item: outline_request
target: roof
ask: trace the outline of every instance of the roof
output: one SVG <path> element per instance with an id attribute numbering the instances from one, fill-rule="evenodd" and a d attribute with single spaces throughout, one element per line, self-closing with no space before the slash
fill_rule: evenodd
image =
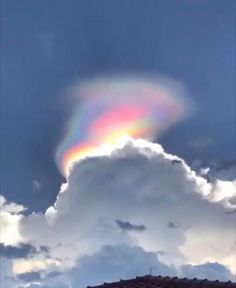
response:
<path id="1" fill-rule="evenodd" d="M 206 279 L 202 280 L 199 280 L 195 278 L 193 279 L 182 278 L 182 279 L 176 277 L 172 278 L 171 277 L 153 276 L 147 275 L 149 276 L 137 277 L 135 279 L 125 280 L 120 280 L 119 282 L 107 283 L 97 286 L 93 286 L 93 288 L 209 288 L 213 287 L 220 288 L 236 288 L 236 283 L 232 283 L 231 281 L 225 282 L 221 282 L 217 280 L 215 281 L 210 281 Z"/>

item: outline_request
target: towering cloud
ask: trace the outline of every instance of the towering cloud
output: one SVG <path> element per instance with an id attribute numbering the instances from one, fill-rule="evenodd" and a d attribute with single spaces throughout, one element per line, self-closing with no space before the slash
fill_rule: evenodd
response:
<path id="1" fill-rule="evenodd" d="M 115 146 L 106 146 L 107 152 L 103 150 L 103 156 L 91 156 L 74 163 L 66 182 L 62 187 L 55 204 L 47 210 L 45 214 L 37 213 L 26 216 L 18 215 L 17 229 L 20 242 L 27 243 L 37 248 L 48 246 L 47 253 L 43 253 L 39 256 L 34 254 L 28 259 L 13 259 L 13 271 L 15 275 L 41 271 L 40 283 L 49 287 L 77 287 L 76 283 L 88 284 L 116 278 L 129 277 L 147 273 L 148 266 L 153 267 L 155 273 L 185 276 L 196 276 L 209 275 L 212 279 L 218 275 L 222 279 L 234 279 L 233 273 L 236 273 L 234 254 L 235 244 L 235 213 L 231 213 L 235 208 L 234 198 L 236 194 L 236 185 L 235 180 L 219 180 L 214 178 L 213 184 L 203 177 L 198 175 L 179 157 L 166 153 L 160 145 L 143 140 L 134 140 L 130 138 L 125 138 Z M 94 271 L 93 282 L 89 282 L 91 273 L 89 267 Z M 116 264 L 113 260 L 114 255 L 119 260 Z M 24 281 L 19 276 L 16 281 Z M 48 277 L 48 273 L 55 276 Z"/>

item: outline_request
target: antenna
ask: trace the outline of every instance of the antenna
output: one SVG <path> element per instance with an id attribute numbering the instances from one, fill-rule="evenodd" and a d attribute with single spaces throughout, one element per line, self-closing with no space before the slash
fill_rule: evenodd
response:
<path id="1" fill-rule="evenodd" d="M 149 272 L 150 277 L 152 274 L 152 267 L 150 267 Z"/>

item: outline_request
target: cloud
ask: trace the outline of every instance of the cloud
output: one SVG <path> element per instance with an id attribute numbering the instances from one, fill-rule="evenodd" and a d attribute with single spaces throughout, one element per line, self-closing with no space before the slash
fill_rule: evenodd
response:
<path id="1" fill-rule="evenodd" d="M 115 221 L 118 226 L 121 230 L 128 231 L 143 231 L 147 229 L 145 225 L 136 225 L 132 224 L 128 221 L 125 221 L 117 220 Z"/>
<path id="2" fill-rule="evenodd" d="M 228 268 L 236 274 L 233 253 L 235 237 L 235 225 L 233 216 L 224 212 L 233 211 L 235 207 L 232 201 L 236 193 L 234 180 L 215 179 L 211 182 L 206 178 L 198 175 L 179 157 L 166 153 L 160 145 L 141 140 L 129 139 L 108 150 L 107 154 L 99 157 L 89 157 L 75 164 L 67 179 L 67 183 L 63 184 L 54 205 L 47 210 L 46 214 L 38 213 L 23 216 L 19 219 L 18 228 L 19 237 L 26 243 L 30 243 L 36 247 L 45 246 L 50 247 L 50 257 L 45 257 L 28 259 L 24 262 L 16 259 L 13 264 L 15 274 L 43 270 L 60 272 L 60 281 L 66 284 L 77 279 L 73 271 L 80 275 L 79 268 L 86 273 L 89 264 L 95 270 L 99 268 L 95 260 L 107 255 L 104 259 L 111 264 L 110 276 L 104 274 L 103 282 L 117 276 L 114 271 L 115 267 L 112 258 L 122 254 L 124 264 L 129 254 L 135 259 L 135 254 L 144 256 L 136 259 L 155 257 L 156 273 L 165 267 L 178 273 L 184 265 L 198 266 L 208 262 L 215 262 Z M 139 233 L 133 231 L 142 225 L 148 228 Z M 58 279 L 48 279 L 46 284 L 53 286 Z M 130 275 L 139 271 L 124 270 L 124 275 Z M 170 229 L 170 225 L 185 229 Z M 128 229 L 129 233 L 124 233 L 124 229 Z M 81 276 L 82 281 L 89 281 Z"/>
<path id="3" fill-rule="evenodd" d="M 114 246 L 104 246 L 97 252 L 90 256 L 83 256 L 72 269 L 65 271 L 64 278 L 70 279 L 70 285 L 68 286 L 57 278 L 55 286 L 55 282 L 50 282 L 44 281 L 51 277 L 43 276 L 39 273 L 27 273 L 20 275 L 21 280 L 25 283 L 28 281 L 41 281 L 41 286 L 50 288 L 54 287 L 68 287 L 73 288 L 97 285 L 106 282 L 112 282 L 121 279 L 130 279 L 139 276 L 148 274 L 151 270 L 153 275 L 174 276 L 194 278 L 214 280 L 218 279 L 226 281 L 230 280 L 234 282 L 235 278 L 229 270 L 222 265 L 215 263 L 207 263 L 200 265 L 186 265 L 180 266 L 178 270 L 161 262 L 157 256 L 159 254 L 152 252 L 148 252 L 138 246 L 120 245 Z M 43 286 L 46 282 L 48 286 Z"/>
<path id="4" fill-rule="evenodd" d="M 29 282 L 37 282 L 41 280 L 41 273 L 37 271 L 35 271 L 33 272 L 21 273 L 17 275 L 17 279 L 22 282 L 28 283 Z"/>
<path id="5" fill-rule="evenodd" d="M 30 288 L 71 288 L 66 285 L 62 283 L 58 283 L 53 286 L 50 285 L 50 286 L 42 284 L 32 284 L 25 286 L 19 286 L 15 288 L 27 288 L 25 287 Z"/>
<path id="6" fill-rule="evenodd" d="M 14 274 L 12 270 L 12 261 L 13 260 L 0 257 L 0 281 L 1 287 L 6 288 L 11 288 L 15 287 L 14 278 Z"/>
<path id="7" fill-rule="evenodd" d="M 164 152 L 161 146 L 144 141 L 136 141 L 130 140 L 122 147 L 116 149 L 108 156 L 88 158 L 75 165 L 68 179 L 68 183 L 63 186 L 54 207 L 47 211 L 46 216 L 39 214 L 27 216 L 21 223 L 21 231 L 28 240 L 38 243 L 42 242 L 53 247 L 51 256 L 63 259 L 62 266 L 74 265 L 76 259 L 85 254 L 90 255 L 98 251 L 103 245 L 116 245 L 122 243 L 133 245 L 139 245 L 148 251 L 164 250 L 170 253 L 161 260 L 174 264 L 181 263 L 187 259 L 197 264 L 206 259 L 206 255 L 223 263 L 229 254 L 227 250 L 234 238 L 233 221 L 224 216 L 224 209 L 222 205 L 228 205 L 232 195 L 224 191 L 224 187 L 229 187 L 233 191 L 233 183 L 218 182 L 211 184 L 191 170 L 182 159 Z M 117 219 L 129 219 L 129 223 L 145 223 L 148 229 L 136 235 L 123 235 L 115 224 Z M 173 219 L 183 227 L 192 227 L 186 231 L 179 229 L 168 229 L 168 223 Z M 199 258 L 199 254 L 188 250 L 193 242 L 196 251 L 204 246 L 204 254 Z M 206 234 L 205 239 L 195 241 L 195 235 L 201 235 Z M 217 240 L 222 232 L 228 236 L 222 241 Z M 58 246 L 59 239 L 62 244 Z M 211 224 L 207 220 L 211 218 Z"/>
<path id="8" fill-rule="evenodd" d="M 219 163 L 212 167 L 208 169 L 207 177 L 209 178 L 211 182 L 218 180 L 229 181 L 234 181 L 236 178 L 236 161 L 226 161 Z"/>
<path id="9" fill-rule="evenodd" d="M 236 188 L 236 161 L 223 161 L 225 162 L 214 163 L 216 164 L 212 167 L 208 167 L 200 170 L 200 174 L 201 172 L 208 180 L 209 181 L 215 185 L 214 193 L 211 193 L 213 194 L 215 199 L 220 198 L 222 197 L 222 193 L 218 191 L 220 190 L 224 190 L 224 194 L 227 195 L 225 194 L 231 195 L 229 203 L 231 204 L 230 206 L 236 207 L 236 192 L 235 194 Z M 231 214 L 235 211 L 235 209 L 231 209 L 226 213 Z"/>
<path id="10" fill-rule="evenodd" d="M 68 128 L 56 152 L 56 161 L 62 174 L 67 176 L 72 165 L 76 161 L 89 155 L 97 153 L 98 146 L 106 143 L 113 144 L 124 135 L 128 135 L 148 139 L 154 139 L 175 124 L 189 116 L 193 109 L 193 104 L 191 100 L 186 97 L 188 93 L 185 87 L 180 82 L 165 76 L 154 77 L 150 75 L 143 76 L 139 75 L 110 75 L 112 74 L 101 77 L 96 77 L 82 81 L 67 91 L 74 100 L 74 110 L 68 124 Z M 80 123 L 84 123 L 83 128 Z"/>
<path id="11" fill-rule="evenodd" d="M 90 256 L 84 256 L 78 263 L 77 267 L 70 272 L 70 276 L 72 280 L 72 287 L 84 287 L 87 285 L 97 285 L 103 283 L 104 281 L 109 282 L 116 281 L 120 279 L 127 279 L 148 274 L 151 268 L 152 272 L 161 275 L 175 275 L 175 269 L 169 267 L 158 260 L 156 253 L 144 251 L 141 247 L 131 247 L 127 245 L 118 245 L 116 246 L 103 246 L 100 251 Z"/>
<path id="12" fill-rule="evenodd" d="M 58 288 L 68 288 L 68 286 L 60 280 L 61 273 L 57 271 L 53 271 L 48 273 L 46 270 L 38 270 L 40 271 L 36 271 L 23 273 L 18 273 L 14 279 L 15 284 L 16 282 L 16 288 L 27 287 L 37 287 Z"/>
<path id="13" fill-rule="evenodd" d="M 0 257 L 2 257 L 12 259 L 23 258 L 27 258 L 33 255 L 34 254 L 45 252 L 48 252 L 49 249 L 48 248 L 44 246 L 40 247 L 40 249 L 36 249 L 36 248 L 29 244 L 21 243 L 17 246 L 5 245 L 1 243 L 0 244 Z"/>
<path id="14" fill-rule="evenodd" d="M 206 137 L 200 137 L 200 138 L 192 140 L 191 142 L 190 140 L 189 146 L 190 146 L 195 149 L 203 149 L 208 147 L 214 144 L 214 140 L 212 138 Z"/>
<path id="15" fill-rule="evenodd" d="M 0 215 L 1 223 L 0 221 L 1 226 L 0 243 L 4 244 L 5 245 L 16 245 L 16 244 L 21 242 L 22 239 L 19 232 L 19 223 L 23 216 L 20 214 L 26 210 L 26 208 L 21 205 L 14 203 L 8 203 L 5 198 L 1 195 L 0 196 Z"/>
<path id="16" fill-rule="evenodd" d="M 226 214 L 230 214 L 228 215 L 235 214 L 236 213 L 236 209 L 230 211 L 226 211 Z"/>
<path id="17" fill-rule="evenodd" d="M 178 224 L 171 221 L 169 221 L 168 224 L 168 228 L 173 229 L 177 229 L 182 227 Z"/>
<path id="18" fill-rule="evenodd" d="M 49 279 L 51 279 L 59 276 L 63 274 L 62 273 L 58 271 L 54 271 L 47 273 L 44 277 L 44 278 Z"/>
<path id="19" fill-rule="evenodd" d="M 219 279 L 223 281 L 235 281 L 236 277 L 224 266 L 218 263 L 207 263 L 200 265 L 184 265 L 179 267 L 178 271 L 172 266 L 167 266 L 159 260 L 156 253 L 151 252 L 147 252 L 140 247 L 135 246 L 131 247 L 127 245 L 120 245 L 116 246 L 103 246 L 100 251 L 90 256 L 84 256 L 77 264 L 76 268 L 70 270 L 69 275 L 70 279 L 72 279 L 72 287 L 75 288 L 79 286 L 84 287 L 87 285 L 97 285 L 106 282 L 112 282 L 121 279 L 130 279 L 135 277 L 149 274 L 151 270 L 153 275 L 159 275 L 172 277 L 177 275 L 181 277 L 195 278 L 212 280 Z"/>
<path id="20" fill-rule="evenodd" d="M 50 288 L 50 287 L 46 285 L 36 284 L 31 284 L 26 286 L 28 287 L 26 288 Z M 25 286 L 19 286 L 16 288 L 25 288 Z M 58 287 L 56 288 L 60 288 L 62 287 Z"/>
<path id="21" fill-rule="evenodd" d="M 10 213 L 11 215 L 13 214 L 17 214 L 21 213 L 27 209 L 23 206 L 15 203 L 11 203 L 7 202 L 5 198 L 1 195 L 0 196 L 0 209 L 1 213 Z"/>
<path id="22" fill-rule="evenodd" d="M 38 191 L 39 190 L 41 190 L 39 189 L 43 186 L 42 185 L 39 181 L 35 180 L 33 180 L 32 185 L 32 190 L 34 193 Z"/>
<path id="23" fill-rule="evenodd" d="M 231 280 L 232 281 L 236 281 L 236 276 L 235 276 L 224 266 L 218 263 L 204 263 L 206 264 L 198 265 L 185 265 L 181 267 L 181 275 L 184 277 L 193 278 L 206 279 L 213 280 L 217 279 L 221 279 L 221 281 L 227 281 Z"/>

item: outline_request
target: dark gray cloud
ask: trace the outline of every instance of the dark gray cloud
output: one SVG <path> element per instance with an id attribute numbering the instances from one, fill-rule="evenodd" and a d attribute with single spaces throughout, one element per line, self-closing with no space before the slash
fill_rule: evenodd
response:
<path id="1" fill-rule="evenodd" d="M 169 221 L 167 225 L 168 228 L 173 229 L 181 229 L 186 230 L 190 228 L 190 226 L 185 226 L 172 221 Z"/>
<path id="2" fill-rule="evenodd" d="M 130 221 L 125 221 L 117 220 L 115 221 L 119 228 L 123 230 L 130 231 L 143 231 L 147 229 L 148 228 L 144 225 L 140 224 L 141 225 L 136 225 L 129 222 Z"/>
<path id="3" fill-rule="evenodd" d="M 168 224 L 168 228 L 172 228 L 170 229 L 176 228 L 180 228 L 180 225 L 177 224 L 171 221 L 169 221 Z"/>
<path id="4" fill-rule="evenodd" d="M 171 161 L 173 165 L 174 164 L 182 164 L 183 162 L 183 161 L 176 159 L 175 159 Z"/>
<path id="5" fill-rule="evenodd" d="M 48 247 L 44 245 L 43 245 L 41 246 L 40 246 L 39 250 L 40 252 L 49 253 L 50 251 L 49 247 Z"/>
<path id="6" fill-rule="evenodd" d="M 28 258 L 29 255 L 37 253 L 35 247 L 31 246 L 30 244 L 26 244 L 22 243 L 18 246 L 5 245 L 1 243 L 0 246 L 0 255 L 3 257 L 12 259 L 13 258 Z"/>
<path id="7" fill-rule="evenodd" d="M 35 247 L 29 244 L 21 243 L 17 246 L 5 245 L 1 243 L 0 244 L 0 256 L 6 258 L 11 259 L 18 258 L 27 258 L 32 255 L 39 253 L 47 253 L 49 252 L 49 248 L 45 246 L 40 246 L 39 250 Z"/>
<path id="8" fill-rule="evenodd" d="M 21 284 L 17 284 L 19 285 L 24 285 L 24 286 L 20 286 L 16 288 L 22 288 L 26 286 L 30 288 L 65 288 L 69 287 L 67 286 L 63 283 L 56 277 L 63 276 L 63 273 L 58 271 L 52 271 L 47 273 L 47 271 L 45 270 L 38 270 L 40 271 L 35 271 L 17 274 L 16 277 L 12 277 L 12 279 L 16 282 Z"/>
<path id="9" fill-rule="evenodd" d="M 47 279 L 51 279 L 59 276 L 62 275 L 62 272 L 56 271 L 52 271 L 48 273 L 47 273 L 44 278 Z"/>
<path id="10" fill-rule="evenodd" d="M 29 282 L 37 282 L 41 280 L 42 279 L 41 272 L 39 271 L 35 271 L 31 272 L 21 273 L 17 275 L 17 279 L 21 281 L 22 282 L 28 283 Z"/>

